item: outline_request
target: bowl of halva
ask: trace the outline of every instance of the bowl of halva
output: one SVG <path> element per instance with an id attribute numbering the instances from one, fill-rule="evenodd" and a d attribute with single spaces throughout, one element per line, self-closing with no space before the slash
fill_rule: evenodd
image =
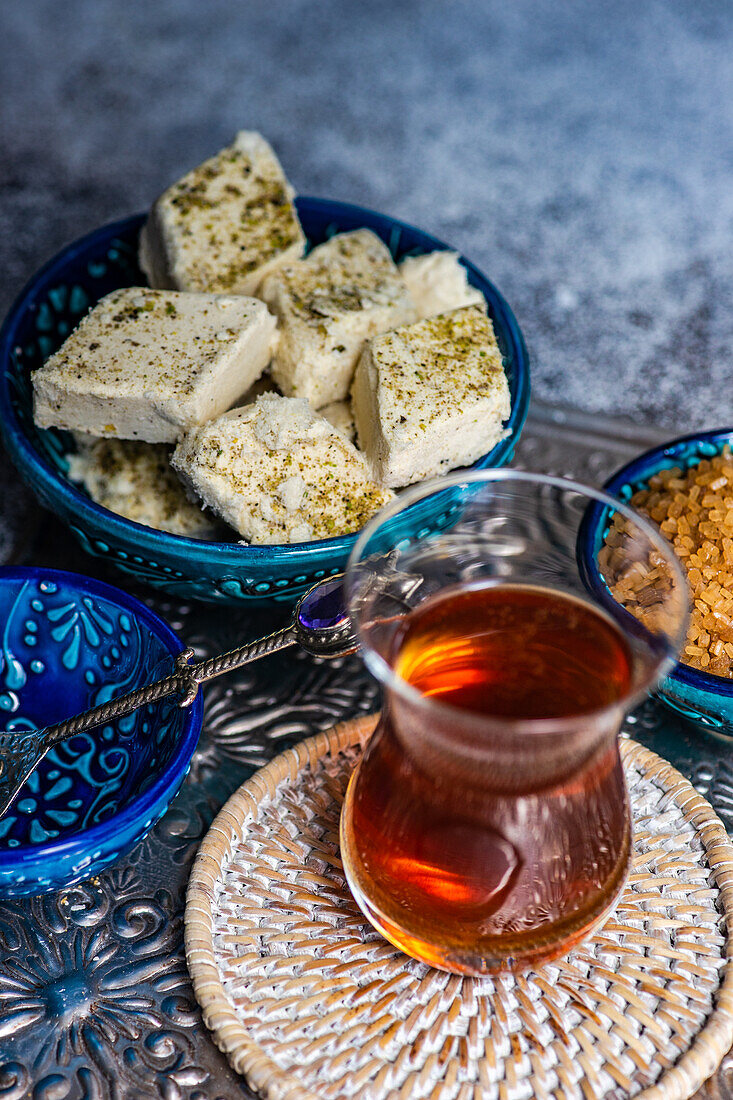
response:
<path id="1" fill-rule="evenodd" d="M 360 527 L 405 486 L 463 467 L 501 466 L 511 458 L 525 419 L 529 398 L 529 362 L 521 331 L 507 302 L 482 272 L 434 237 L 400 221 L 350 204 L 295 195 L 274 152 L 260 135 L 244 131 L 232 144 L 170 186 L 147 213 L 104 226 L 64 249 L 33 278 L 11 309 L 0 338 L 0 423 L 10 455 L 43 504 L 64 520 L 87 552 L 109 560 L 135 578 L 182 598 L 224 601 L 292 599 L 321 577 L 342 570 Z"/>

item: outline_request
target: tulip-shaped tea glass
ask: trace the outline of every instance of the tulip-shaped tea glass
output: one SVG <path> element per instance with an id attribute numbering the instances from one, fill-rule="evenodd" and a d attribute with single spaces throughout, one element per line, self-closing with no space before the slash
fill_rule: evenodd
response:
<path id="1" fill-rule="evenodd" d="M 346 579 L 349 607 L 367 665 L 384 687 L 382 718 L 351 779 L 341 816 L 341 846 L 347 880 L 362 911 L 385 937 L 412 956 L 443 969 L 472 974 L 524 967 L 558 956 L 598 926 L 612 908 L 625 883 L 631 853 L 631 815 L 617 739 L 623 714 L 671 668 L 687 627 L 687 583 L 671 548 L 649 522 L 605 493 L 566 480 L 497 469 L 457 475 L 405 492 L 365 528 L 352 553 Z M 619 512 L 624 526 L 613 568 L 647 578 L 634 586 L 634 608 L 645 586 L 643 622 L 624 607 L 615 575 L 591 586 L 577 548 L 584 525 L 606 507 L 609 524 Z"/>

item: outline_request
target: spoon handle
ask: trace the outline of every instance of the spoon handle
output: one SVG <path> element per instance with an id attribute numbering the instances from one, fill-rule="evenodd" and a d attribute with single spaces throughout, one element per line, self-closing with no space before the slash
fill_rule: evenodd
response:
<path id="1" fill-rule="evenodd" d="M 200 684 L 294 644 L 297 640 L 294 630 L 289 626 L 272 634 L 193 665 L 189 663 L 194 655 L 191 649 L 184 649 L 176 659 L 176 671 L 169 675 L 68 719 L 39 731 L 36 737 L 44 751 L 74 735 L 129 715 L 139 708 L 174 694 L 181 694 L 179 705 L 183 707 L 191 705 L 195 700 Z"/>
<path id="2" fill-rule="evenodd" d="M 186 707 L 194 702 L 201 684 L 249 663 L 296 644 L 314 656 L 335 658 L 355 652 L 357 642 L 343 602 L 342 575 L 322 579 L 298 601 L 290 625 L 269 635 L 193 665 L 194 650 L 184 649 L 175 659 L 175 672 L 57 724 L 26 732 L 0 730 L 0 818 L 4 814 L 31 773 L 49 749 L 72 736 L 129 715 L 140 707 L 177 694 L 179 706 Z"/>

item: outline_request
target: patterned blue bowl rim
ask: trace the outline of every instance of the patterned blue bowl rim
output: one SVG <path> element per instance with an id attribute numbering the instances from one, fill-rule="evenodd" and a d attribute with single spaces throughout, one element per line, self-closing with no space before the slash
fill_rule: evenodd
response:
<path id="1" fill-rule="evenodd" d="M 615 497 L 627 486 L 634 491 L 640 488 L 659 470 L 676 465 L 678 460 L 690 446 L 710 444 L 721 450 L 726 442 L 733 443 L 733 427 L 722 427 L 703 432 L 698 432 L 679 437 L 650 449 L 635 458 L 614 473 L 604 484 L 604 490 Z M 733 697 L 733 681 L 699 670 L 678 662 L 667 678 L 694 689 L 726 697 Z M 599 508 L 594 514 L 583 550 L 587 559 L 591 558 L 595 537 L 599 524 L 604 522 L 603 510 Z M 593 558 L 592 571 L 597 572 Z"/>
<path id="2" fill-rule="evenodd" d="M 44 485 L 50 493 L 76 512 L 82 522 L 89 518 L 97 527 L 100 519 L 119 540 L 133 541 L 136 547 L 149 553 L 195 554 L 215 558 L 221 566 L 242 567 L 242 554 L 254 566 L 268 563 L 277 547 L 270 545 L 255 546 L 204 541 L 158 531 L 117 515 L 98 505 L 55 470 L 34 447 L 18 421 L 7 366 L 17 341 L 16 334 L 24 315 L 33 308 L 57 278 L 62 278 L 69 262 L 96 242 L 139 229 L 146 219 L 146 214 L 138 214 L 102 226 L 64 248 L 32 277 L 14 303 L 0 331 L 0 430 L 9 453 L 31 484 Z M 462 262 L 475 284 L 487 287 L 510 340 L 517 388 L 507 426 L 507 435 L 485 456 L 475 464 L 475 468 L 499 465 L 511 454 L 525 422 L 530 400 L 529 358 L 522 333 L 510 307 L 498 290 L 477 267 L 462 257 Z M 448 245 L 430 234 L 407 223 L 353 204 L 299 195 L 295 202 L 301 213 L 341 215 L 362 218 L 387 236 L 395 228 L 419 234 L 428 249 L 449 249 Z M 286 546 L 292 568 L 306 567 L 314 549 L 347 556 L 356 538 L 355 534 Z"/>
<path id="3" fill-rule="evenodd" d="M 203 714 L 202 692 L 199 693 L 193 704 L 183 711 L 182 729 L 170 758 L 162 772 L 141 795 L 137 796 L 115 815 L 98 824 L 63 838 L 36 845 L 22 845 L 10 850 L 0 850 L 0 871 L 6 870 L 25 858 L 53 858 L 91 847 L 98 840 L 106 840 L 129 825 L 145 818 L 155 806 L 159 806 L 172 796 L 185 775 L 199 739 Z M 102 598 L 129 613 L 159 639 L 174 658 L 185 648 L 167 623 L 137 599 L 120 589 L 84 575 L 41 567 L 14 567 L 0 567 L 0 584 L 18 581 L 51 581 L 80 593 Z"/>

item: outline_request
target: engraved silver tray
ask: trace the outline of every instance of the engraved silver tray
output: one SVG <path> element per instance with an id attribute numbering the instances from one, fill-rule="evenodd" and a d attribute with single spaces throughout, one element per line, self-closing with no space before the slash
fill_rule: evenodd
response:
<path id="1" fill-rule="evenodd" d="M 214 1046 L 201 1020 L 186 970 L 182 933 L 183 907 L 188 874 L 198 843 L 224 801 L 256 769 L 287 746 L 341 720 L 376 709 L 378 690 L 356 657 L 326 663 L 291 649 L 209 684 L 206 690 L 204 731 L 184 787 L 165 816 L 125 861 L 86 883 L 49 896 L 0 903 L 0 1100 L 124 1100 L 151 1097 L 163 1100 L 220 1100 L 253 1095 Z M 669 433 L 534 402 L 514 464 L 519 467 L 568 476 L 598 485 L 632 456 L 666 438 Z M 733 831 L 733 756 L 730 743 L 695 729 L 650 699 L 626 719 L 625 731 L 672 762 L 710 800 L 729 830 Z M 84 555 L 55 520 L 47 518 L 31 550 L 27 550 L 33 511 L 29 498 L 19 496 L 18 477 L 0 457 L 1 499 L 13 500 L 13 510 L 0 506 L 0 560 L 27 560 L 94 574 L 119 585 L 120 577 Z M 279 608 L 249 611 L 183 604 L 139 590 L 137 594 L 165 617 L 198 657 L 210 656 L 283 625 L 288 611 Z M 699 1096 L 733 1098 L 733 1055 L 729 1055 Z"/>

